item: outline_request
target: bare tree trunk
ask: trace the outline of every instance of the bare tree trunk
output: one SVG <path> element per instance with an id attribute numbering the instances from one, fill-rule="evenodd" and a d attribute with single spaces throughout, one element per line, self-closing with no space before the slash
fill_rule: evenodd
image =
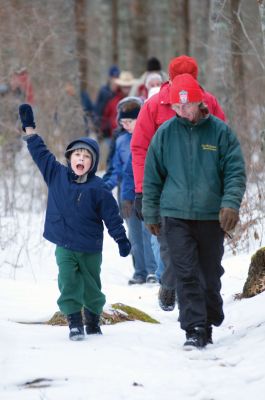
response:
<path id="1" fill-rule="evenodd" d="M 136 65 L 135 58 L 139 59 L 138 58 L 138 54 L 134 53 L 133 39 L 132 36 L 134 34 L 133 29 L 132 16 L 134 12 L 134 2 L 127 0 L 119 1 L 118 13 L 119 23 L 118 39 L 119 53 L 119 60 L 120 66 L 122 70 L 129 70 L 133 72 L 137 77 L 137 74 L 142 72 L 140 63 L 139 62 L 135 70 L 134 67 Z"/>
<path id="2" fill-rule="evenodd" d="M 131 24 L 132 51 L 136 55 L 133 59 L 132 68 L 131 66 L 133 72 L 138 74 L 142 72 L 138 66 L 145 65 L 148 57 L 147 28 L 146 18 L 147 12 L 147 2 L 140 0 L 136 0 L 132 3 L 131 8 L 132 13 Z"/>
<path id="3" fill-rule="evenodd" d="M 170 2 L 169 7 L 169 22 L 168 20 L 169 26 L 174 20 L 175 30 L 176 30 L 175 35 L 173 29 L 172 30 L 173 38 L 174 42 L 173 49 L 175 49 L 170 58 L 183 54 L 190 55 L 190 9 L 191 5 L 190 4 L 190 0 L 180 0 L 175 2 Z"/>
<path id="4" fill-rule="evenodd" d="M 245 75 L 245 67 L 243 55 L 244 55 L 244 38 L 242 34 L 241 23 L 240 25 L 239 19 L 241 10 L 242 2 L 241 0 L 231 0 L 231 20 L 232 24 L 231 41 L 231 54 L 233 78 L 233 86 L 231 92 L 231 100 L 234 106 L 233 116 L 231 118 L 231 123 L 240 137 L 244 148 L 244 152 L 248 160 L 250 159 L 252 150 L 250 133 L 248 121 L 249 121 L 248 114 L 246 94 Z M 241 117 L 237 118 L 239 114 Z"/>
<path id="5" fill-rule="evenodd" d="M 86 23 L 86 0 L 75 0 L 75 6 L 74 4 L 75 13 L 75 17 L 76 39 L 76 44 L 77 56 L 79 63 L 79 71 L 80 85 L 80 89 L 86 91 L 87 89 L 87 82 L 88 68 L 86 54 L 86 40 L 87 36 Z"/>
<path id="6" fill-rule="evenodd" d="M 259 6 L 259 10 L 261 25 L 262 35 L 264 51 L 265 53 L 265 1 L 263 0 L 257 0 Z"/>
<path id="7" fill-rule="evenodd" d="M 190 55 L 196 58 L 199 66 L 199 80 L 202 85 L 204 85 L 206 80 L 206 72 L 208 52 L 208 26 L 209 20 L 210 0 L 200 0 L 200 7 L 197 7 L 197 0 L 190 0 L 190 26 L 189 33 L 190 37 L 189 52 Z"/>
<path id="8" fill-rule="evenodd" d="M 186 30 L 184 38 L 185 54 L 189 54 L 190 52 L 190 12 L 189 5 L 190 1 L 189 0 L 185 0 L 182 6 L 183 8 L 183 17 Z"/>
<path id="9" fill-rule="evenodd" d="M 118 52 L 119 54 L 118 45 L 118 0 L 112 0 L 112 59 L 114 64 L 118 64 Z"/>
<path id="10" fill-rule="evenodd" d="M 261 24 L 262 37 L 264 53 L 265 53 L 265 4 L 264 0 L 257 0 L 258 2 L 259 8 L 259 12 Z M 263 110 L 262 126 L 259 133 L 261 138 L 261 147 L 263 158 L 264 161 L 265 157 L 265 123 L 264 108 Z M 263 70 L 265 71 L 264 67 Z"/>
<path id="11" fill-rule="evenodd" d="M 233 104 L 231 101 L 230 94 L 232 85 L 231 68 L 231 54 L 230 21 L 230 16 L 226 8 L 227 4 L 226 0 L 212 0 L 210 5 L 209 42 L 208 60 L 207 69 L 207 90 L 210 90 L 217 97 L 219 102 L 224 109 L 229 121 L 233 114 Z"/>

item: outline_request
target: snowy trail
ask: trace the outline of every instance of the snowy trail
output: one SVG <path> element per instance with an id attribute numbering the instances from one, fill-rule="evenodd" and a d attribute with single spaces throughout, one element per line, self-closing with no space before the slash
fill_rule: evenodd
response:
<path id="1" fill-rule="evenodd" d="M 159 308 L 157 301 L 158 285 L 128 286 L 127 281 L 132 272 L 131 261 L 119 258 L 116 246 L 110 238 L 106 235 L 102 271 L 103 289 L 107 296 L 107 303 L 121 302 L 138 308 L 160 321 L 159 325 L 136 322 L 127 322 L 109 326 L 103 326 L 103 337 L 89 337 L 83 342 L 69 342 L 67 327 L 20 324 L 13 321 L 45 321 L 57 310 L 56 301 L 58 295 L 56 277 L 57 272 L 52 247 L 44 242 L 42 251 L 51 256 L 43 261 L 36 251 L 30 264 L 35 265 L 35 280 L 31 275 L 26 258 L 20 260 L 23 267 L 16 271 L 16 279 L 7 279 L 8 273 L 7 269 L 0 271 L 0 350 L 0 398 L 4 400 L 85 400 L 89 399 L 112 400 L 161 400 L 165 399 L 196 400 L 263 400 L 265 387 L 265 320 L 264 307 L 265 293 L 248 300 L 234 301 L 232 296 L 241 290 L 248 270 L 249 255 L 224 259 L 224 265 L 226 272 L 223 279 L 223 292 L 226 318 L 222 326 L 214 331 L 214 345 L 209 345 L 205 350 L 183 351 L 184 333 L 179 327 L 177 310 L 166 313 Z M 46 380 L 36 382 L 35 387 L 24 388 L 23 384 L 41 378 Z"/>

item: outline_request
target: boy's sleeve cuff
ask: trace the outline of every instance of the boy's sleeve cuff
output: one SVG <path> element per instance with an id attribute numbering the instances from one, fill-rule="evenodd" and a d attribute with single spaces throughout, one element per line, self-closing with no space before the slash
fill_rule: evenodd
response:
<path id="1" fill-rule="evenodd" d="M 25 141 L 27 141 L 32 138 L 38 135 L 35 133 L 34 134 L 22 135 L 22 139 Z"/>

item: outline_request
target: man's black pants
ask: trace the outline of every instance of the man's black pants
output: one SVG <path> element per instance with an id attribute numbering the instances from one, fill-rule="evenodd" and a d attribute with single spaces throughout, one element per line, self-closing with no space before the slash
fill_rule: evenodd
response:
<path id="1" fill-rule="evenodd" d="M 222 298 L 220 294 L 221 286 L 221 277 L 224 272 L 221 262 L 224 251 L 224 233 L 220 227 L 219 221 L 182 220 L 165 216 L 162 220 L 162 239 L 167 246 L 168 254 L 170 258 L 170 269 L 165 272 L 168 281 L 171 275 L 173 282 L 167 286 L 172 287 L 176 286 L 180 315 L 179 317 L 182 329 L 188 330 L 198 326 L 202 327 L 212 325 L 219 326 L 224 319 Z"/>

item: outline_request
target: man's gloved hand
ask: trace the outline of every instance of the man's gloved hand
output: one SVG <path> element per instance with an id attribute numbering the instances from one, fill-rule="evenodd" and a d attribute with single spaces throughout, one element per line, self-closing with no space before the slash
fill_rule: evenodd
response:
<path id="1" fill-rule="evenodd" d="M 29 104 L 21 104 L 19 108 L 19 114 L 22 125 L 22 128 L 25 133 L 25 127 L 30 127 L 35 128 L 36 126 L 34 121 L 34 117 L 33 113 L 32 108 Z"/>
<path id="2" fill-rule="evenodd" d="M 124 239 L 118 239 L 117 241 L 119 249 L 119 252 L 120 256 L 125 257 L 129 255 L 131 249 L 131 245 L 128 239 L 126 238 L 122 238 Z"/>
<path id="3" fill-rule="evenodd" d="M 238 210 L 231 208 L 223 208 L 220 210 L 219 217 L 220 225 L 223 231 L 227 233 L 228 232 L 234 229 L 236 225 L 239 220 L 239 214 Z"/>
<path id="4" fill-rule="evenodd" d="M 134 203 L 135 211 L 137 218 L 143 221 L 142 206 L 142 197 L 143 197 L 142 193 L 136 193 Z"/>
<path id="5" fill-rule="evenodd" d="M 129 200 L 123 200 L 121 203 L 121 205 L 122 215 L 124 219 L 129 219 L 132 214 L 133 205 L 133 201 Z"/>
<path id="6" fill-rule="evenodd" d="M 160 232 L 161 224 L 157 223 L 158 224 L 146 224 L 146 225 L 148 229 L 152 235 L 158 236 Z"/>

